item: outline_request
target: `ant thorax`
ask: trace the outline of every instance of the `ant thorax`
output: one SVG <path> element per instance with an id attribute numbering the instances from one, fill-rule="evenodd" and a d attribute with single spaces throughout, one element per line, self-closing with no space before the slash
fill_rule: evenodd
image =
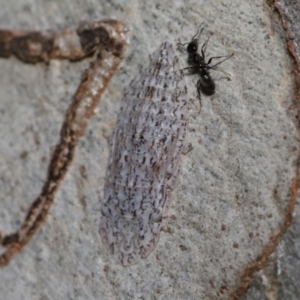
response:
<path id="1" fill-rule="evenodd" d="M 194 67 L 197 68 L 205 69 L 206 68 L 207 70 L 207 65 L 203 59 L 200 54 L 196 53 L 193 53 L 188 55 L 188 63 Z"/>

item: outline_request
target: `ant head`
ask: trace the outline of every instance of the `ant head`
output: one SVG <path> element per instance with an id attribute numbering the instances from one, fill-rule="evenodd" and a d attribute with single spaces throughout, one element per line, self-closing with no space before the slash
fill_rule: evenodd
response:
<path id="1" fill-rule="evenodd" d="M 188 54 L 192 54 L 197 52 L 198 48 L 198 41 L 196 39 L 192 39 L 192 41 L 188 44 L 187 49 Z"/>

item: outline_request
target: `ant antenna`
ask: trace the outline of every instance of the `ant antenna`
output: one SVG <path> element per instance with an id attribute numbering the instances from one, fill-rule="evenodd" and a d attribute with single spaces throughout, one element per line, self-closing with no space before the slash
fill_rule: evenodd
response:
<path id="1" fill-rule="evenodd" d="M 183 44 L 181 43 L 177 43 L 177 47 L 178 45 L 183 46 L 184 46 L 188 44 L 192 41 L 196 39 L 198 43 L 198 40 L 201 34 L 204 29 L 204 26 L 200 31 L 201 26 L 205 23 L 203 21 L 199 26 L 199 27 L 196 34 L 192 37 L 191 41 Z M 196 38 L 197 36 L 197 40 Z"/>
<path id="2" fill-rule="evenodd" d="M 197 39 L 198 40 L 201 34 L 204 29 L 204 26 L 201 30 L 200 32 L 200 30 L 201 26 L 205 23 L 203 22 L 202 22 L 199 27 L 196 34 L 193 36 L 191 40 L 194 40 L 199 33 L 199 37 L 198 35 Z"/>

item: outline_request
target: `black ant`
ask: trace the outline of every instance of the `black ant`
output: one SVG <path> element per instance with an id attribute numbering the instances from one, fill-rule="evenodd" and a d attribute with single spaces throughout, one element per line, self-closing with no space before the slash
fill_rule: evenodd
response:
<path id="1" fill-rule="evenodd" d="M 207 39 L 201 48 L 201 56 L 198 52 L 198 40 L 204 28 L 200 29 L 203 24 L 202 22 L 197 32 L 190 42 L 183 44 L 179 43 L 177 44 L 183 46 L 188 44 L 187 48 L 188 56 L 188 63 L 192 66 L 182 69 L 184 70 L 188 69 L 191 70 L 191 74 L 199 74 L 200 78 L 197 83 L 197 89 L 199 97 L 200 105 L 200 111 L 201 109 L 201 100 L 200 91 L 209 96 L 214 94 L 215 90 L 215 83 L 210 75 L 209 71 L 210 69 L 222 72 L 227 75 L 227 78 L 230 79 L 230 75 L 221 69 L 216 67 L 234 55 L 234 53 L 226 56 L 218 56 L 209 58 L 207 64 L 205 61 L 205 53 L 208 42 L 210 38 Z M 212 66 L 210 66 L 213 59 L 217 59 L 220 58 L 225 58 L 219 62 Z"/>

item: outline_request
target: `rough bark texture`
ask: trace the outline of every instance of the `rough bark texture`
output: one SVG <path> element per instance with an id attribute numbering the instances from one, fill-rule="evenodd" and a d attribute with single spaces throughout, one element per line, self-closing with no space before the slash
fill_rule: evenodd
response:
<path id="1" fill-rule="evenodd" d="M 300 227 L 299 216 L 300 218 L 299 201 L 291 209 L 292 214 L 281 229 L 279 239 L 276 243 L 276 249 L 271 255 L 267 257 L 266 263 L 264 267 L 260 272 L 255 274 L 251 283 L 250 288 L 246 294 L 241 298 L 250 300 L 261 299 L 291 299 L 295 300 L 299 299 L 300 291 L 300 284 L 299 280 L 300 276 Z M 300 91 L 300 1 L 281 0 L 272 2 L 271 0 L 270 7 L 276 9 L 280 14 L 286 37 L 287 48 L 290 52 L 294 59 L 296 64 L 294 68 L 295 83 L 294 88 L 294 96 L 295 102 L 292 108 L 299 111 Z"/>
<path id="2" fill-rule="evenodd" d="M 49 29 L 53 32 L 76 28 L 81 21 L 89 22 L 109 18 L 127 21 L 131 29 L 129 48 L 123 66 L 111 82 L 78 146 L 72 165 L 57 195 L 49 216 L 39 232 L 8 266 L 0 270 L 0 299 L 231 299 L 296 299 L 300 284 L 292 279 L 299 268 L 299 224 L 292 219 L 299 219 L 299 210 L 296 205 L 298 186 L 298 161 L 299 151 L 297 90 L 293 70 L 296 64 L 289 54 L 280 15 L 275 12 L 264 1 L 177 1 L 173 3 L 153 1 L 125 2 L 117 0 L 100 3 L 96 0 L 72 1 L 1 1 L 0 28 L 41 31 Z M 223 64 L 222 68 L 231 74 L 231 82 L 220 71 L 211 73 L 216 82 L 215 97 L 202 97 L 202 111 L 198 116 L 197 75 L 186 76 L 190 96 L 195 103 L 195 113 L 192 117 L 187 136 L 187 143 L 192 143 L 194 150 L 183 159 L 183 167 L 170 212 L 156 249 L 148 258 L 131 267 L 125 268 L 117 264 L 103 246 L 98 233 L 105 172 L 109 150 L 106 138 L 112 131 L 119 107 L 123 89 L 139 70 L 139 66 L 148 61 L 148 57 L 165 39 L 173 43 L 190 41 L 203 21 L 206 25 L 200 44 L 212 34 L 207 49 L 207 56 L 225 55 L 234 52 L 234 57 Z M 60 138 L 60 130 L 83 72 L 89 65 L 89 61 L 72 62 L 49 59 L 48 63 L 25 64 L 13 57 L 0 60 L 0 191 L 0 228 L 5 232 L 12 232 L 20 227 L 33 200 L 38 196 L 47 176 L 47 170 L 54 148 Z M 178 54 L 182 60 L 182 68 L 186 67 L 187 53 L 179 49 Z"/>

